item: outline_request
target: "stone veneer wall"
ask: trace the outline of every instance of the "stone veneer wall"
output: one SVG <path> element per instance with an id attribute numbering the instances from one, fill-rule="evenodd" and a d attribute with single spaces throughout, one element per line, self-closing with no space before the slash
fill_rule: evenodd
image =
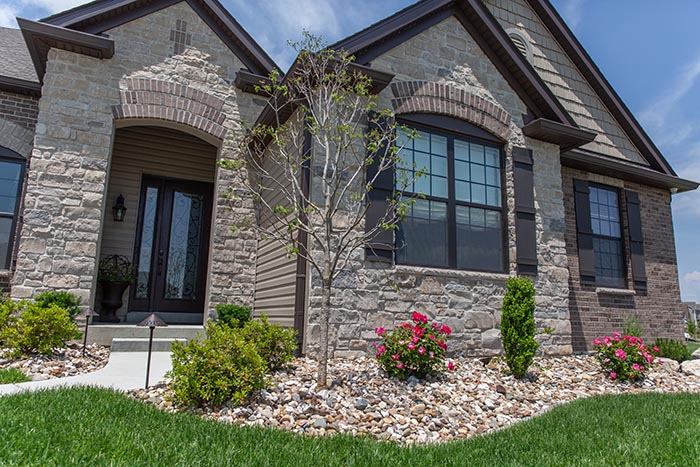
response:
<path id="1" fill-rule="evenodd" d="M 115 123 L 111 107 L 120 105 L 120 90 L 126 89 L 126 77 L 175 82 L 205 92 L 225 101 L 222 111 L 228 118 L 221 124 L 230 132 L 238 128 L 241 119 L 251 121 L 260 108 L 251 95 L 244 94 L 232 85 L 236 72 L 244 65 L 193 10 L 184 1 L 108 31 L 116 46 L 115 56 L 109 60 L 101 60 L 54 49 L 50 50 L 36 133 L 36 140 L 27 189 L 25 223 L 20 244 L 17 272 L 13 280 L 12 297 L 27 298 L 45 289 L 63 289 L 82 296 L 88 304 L 95 294 L 96 265 L 99 253 L 102 219 L 107 201 L 105 195 Z M 230 229 L 240 216 L 249 216 L 253 205 L 231 204 L 224 197 L 228 188 L 236 188 L 241 173 L 218 171 L 215 222 L 212 234 L 209 293 L 210 305 L 228 301 L 252 305 L 255 268 L 256 239 L 252 232 L 243 228 L 233 234 Z M 173 56 L 175 44 L 169 39 L 178 19 L 186 21 L 192 44 L 183 53 Z M 220 157 L 236 158 L 233 145 L 225 139 L 221 142 Z"/>
<path id="2" fill-rule="evenodd" d="M 456 19 L 449 18 L 376 59 L 372 64 L 372 68 L 396 74 L 395 83 L 405 81 L 435 82 L 459 89 L 504 109 L 511 117 L 506 147 L 506 189 L 508 208 L 508 233 L 509 271 L 502 274 L 493 274 L 366 262 L 361 252 L 335 283 L 335 293 L 332 298 L 331 341 L 335 343 L 335 356 L 367 352 L 369 343 L 376 339 L 374 328 L 378 326 L 391 327 L 408 318 L 412 310 L 427 313 L 431 318 L 449 325 L 454 331 L 452 348 L 455 352 L 467 354 L 493 354 L 500 350 L 499 326 L 501 304 L 507 278 L 516 271 L 513 182 L 511 148 L 515 146 L 525 146 L 534 150 L 534 175 L 539 267 L 539 274 L 536 279 L 538 328 L 553 327 L 554 334 L 540 336 L 544 353 L 567 353 L 571 351 L 567 265 L 563 198 L 558 147 L 524 138 L 520 129 L 523 114 L 527 113 L 525 106 L 481 50 Z M 318 342 L 317 310 L 321 302 L 320 283 L 317 275 L 311 268 L 307 334 L 307 350 L 313 350 Z M 391 107 L 392 92 L 388 87 L 381 95 L 380 106 Z"/>
<path id="3" fill-rule="evenodd" d="M 574 351 L 592 350 L 592 340 L 615 331 L 621 331 L 625 320 L 631 316 L 639 317 L 648 341 L 659 337 L 683 339 L 683 308 L 681 304 L 670 198 L 670 193 L 666 190 L 649 187 L 565 167 L 562 171 L 566 212 L 566 231 L 570 284 L 570 309 Z M 587 180 L 623 189 L 629 189 L 639 193 L 648 290 L 644 292 L 637 291 L 635 295 L 612 295 L 608 293 L 596 293 L 596 286 L 582 285 L 580 281 L 573 182 L 574 178 Z M 628 275 L 627 282 L 630 289 L 632 284 L 626 206 L 621 196 L 625 248 Z"/>

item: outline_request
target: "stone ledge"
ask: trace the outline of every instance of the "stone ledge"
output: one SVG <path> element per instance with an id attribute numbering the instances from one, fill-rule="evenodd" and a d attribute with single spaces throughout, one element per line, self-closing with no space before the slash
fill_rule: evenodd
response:
<path id="1" fill-rule="evenodd" d="M 631 289 L 608 288 L 604 287 L 597 287 L 594 291 L 598 294 L 612 295 L 627 296 L 632 296 L 636 295 L 636 291 Z"/>
<path id="2" fill-rule="evenodd" d="M 445 269 L 426 267 L 402 265 L 395 265 L 394 272 L 398 274 L 408 274 L 439 277 L 450 277 L 471 280 L 482 280 L 502 282 L 505 283 L 511 276 L 505 273 L 494 273 Z"/>

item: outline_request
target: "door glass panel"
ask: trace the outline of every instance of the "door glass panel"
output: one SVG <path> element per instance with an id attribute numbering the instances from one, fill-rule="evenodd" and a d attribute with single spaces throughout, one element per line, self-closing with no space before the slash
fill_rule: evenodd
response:
<path id="1" fill-rule="evenodd" d="M 204 196 L 199 194 L 184 193 L 176 190 L 174 194 L 171 222 L 164 299 L 175 299 L 196 300 L 197 273 L 200 251 Z"/>
<path id="2" fill-rule="evenodd" d="M 154 187 L 147 187 L 142 230 L 142 234 L 138 260 L 138 269 L 136 291 L 135 295 L 137 299 L 147 299 L 149 296 L 149 287 L 151 276 L 151 270 L 155 233 L 155 224 L 158 199 L 158 189 Z"/>

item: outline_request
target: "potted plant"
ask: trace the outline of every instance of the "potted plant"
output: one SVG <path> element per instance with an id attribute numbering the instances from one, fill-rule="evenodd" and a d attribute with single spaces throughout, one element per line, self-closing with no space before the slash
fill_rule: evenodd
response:
<path id="1" fill-rule="evenodd" d="M 120 321 L 115 312 L 123 305 L 122 296 L 126 290 L 134 280 L 134 276 L 131 263 L 127 257 L 119 255 L 110 255 L 105 257 L 100 261 L 98 271 L 98 283 L 100 284 L 102 292 L 100 322 L 107 322 L 116 323 Z"/>

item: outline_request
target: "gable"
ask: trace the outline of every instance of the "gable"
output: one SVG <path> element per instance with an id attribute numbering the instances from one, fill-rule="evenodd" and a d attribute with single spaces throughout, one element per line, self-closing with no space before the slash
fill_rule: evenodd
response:
<path id="1" fill-rule="evenodd" d="M 579 126 L 597 134 L 594 141 L 581 148 L 594 152 L 648 166 L 649 162 L 644 157 L 609 110 L 598 94 L 591 86 L 536 13 L 525 0 L 510 0 L 506 2 L 494 0 L 485 0 L 486 5 L 504 29 L 514 29 L 527 39 L 533 53 L 532 64 L 534 68 Z"/>

